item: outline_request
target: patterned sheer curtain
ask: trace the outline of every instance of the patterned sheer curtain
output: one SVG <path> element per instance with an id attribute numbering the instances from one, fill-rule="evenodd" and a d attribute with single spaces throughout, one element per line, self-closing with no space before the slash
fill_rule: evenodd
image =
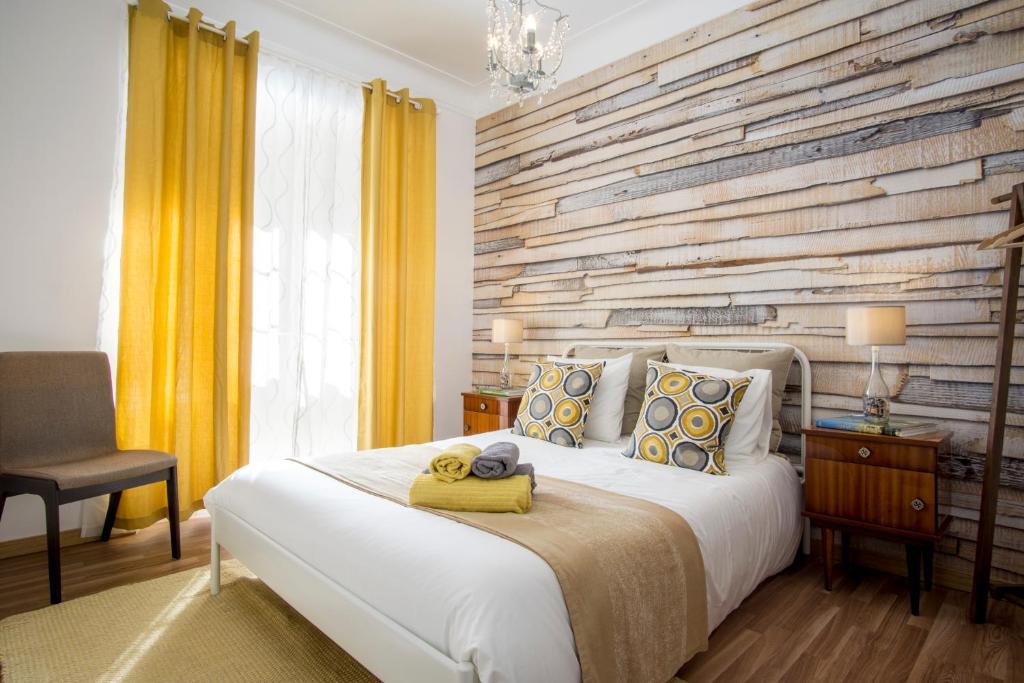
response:
<path id="1" fill-rule="evenodd" d="M 272 54 L 262 53 L 259 67 L 256 132 L 251 429 L 250 462 L 351 450 L 355 448 L 359 341 L 360 225 L 360 189 L 363 98 L 360 87 Z"/>

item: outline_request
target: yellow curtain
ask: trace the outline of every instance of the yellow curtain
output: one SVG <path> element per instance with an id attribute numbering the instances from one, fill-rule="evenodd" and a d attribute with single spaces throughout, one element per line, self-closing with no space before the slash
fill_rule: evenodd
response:
<path id="1" fill-rule="evenodd" d="M 142 0 L 130 10 L 128 105 L 126 129 L 125 192 L 116 401 L 118 441 L 121 448 L 161 450 L 177 454 L 181 518 L 201 507 L 205 491 L 247 461 L 250 387 L 252 204 L 257 33 L 247 36 L 248 45 L 236 40 L 234 23 L 224 26 L 224 36 L 200 28 L 202 13 L 192 8 L 186 21 L 168 18 L 168 5 L 158 0 Z M 146 526 L 166 515 L 166 495 L 162 484 L 126 491 L 119 507 L 117 527 L 132 529 Z"/>
<path id="2" fill-rule="evenodd" d="M 408 89 L 398 92 L 399 100 L 388 96 L 386 83 L 378 78 L 365 93 L 363 141 L 362 202 L 361 346 L 358 412 L 358 448 L 378 448 L 431 440 L 432 435 L 435 236 L 435 141 L 436 107 L 431 99 L 409 99 Z"/>

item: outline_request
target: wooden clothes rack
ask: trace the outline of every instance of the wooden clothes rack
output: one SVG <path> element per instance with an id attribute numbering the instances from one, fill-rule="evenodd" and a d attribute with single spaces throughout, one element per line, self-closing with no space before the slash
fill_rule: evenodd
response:
<path id="1" fill-rule="evenodd" d="M 1002 283 L 1001 309 L 996 351 L 994 381 L 987 442 L 987 456 L 983 479 L 975 562 L 968 618 L 977 624 L 987 622 L 989 594 L 1024 606 L 1024 585 L 1009 585 L 992 588 L 990 581 L 996 515 L 1001 471 L 1011 366 L 1016 323 L 1022 252 L 1024 245 L 1024 182 L 1013 186 L 1010 192 L 991 199 L 994 205 L 1010 201 L 1008 230 L 981 242 L 978 249 L 1005 249 Z"/>

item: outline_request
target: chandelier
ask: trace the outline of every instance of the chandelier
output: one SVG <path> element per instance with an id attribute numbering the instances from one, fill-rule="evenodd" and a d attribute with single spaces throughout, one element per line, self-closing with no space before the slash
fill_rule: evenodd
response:
<path id="1" fill-rule="evenodd" d="M 488 71 L 491 81 L 491 97 L 503 97 L 510 103 L 536 95 L 543 95 L 556 87 L 557 81 L 554 75 L 562 63 L 564 41 L 569 27 L 568 16 L 536 0 L 488 0 Z M 542 24 L 550 24 L 550 30 L 546 40 L 539 40 L 538 27 Z"/>

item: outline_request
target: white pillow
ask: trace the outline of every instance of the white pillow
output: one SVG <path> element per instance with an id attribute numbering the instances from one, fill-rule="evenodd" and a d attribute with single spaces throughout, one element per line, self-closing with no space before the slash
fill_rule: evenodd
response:
<path id="1" fill-rule="evenodd" d="M 752 369 L 739 372 L 727 369 L 677 364 L 665 364 L 673 368 L 706 374 L 725 379 L 743 376 L 752 378 L 742 399 L 724 444 L 725 456 L 730 459 L 745 458 L 761 460 L 768 456 L 772 425 L 772 374 L 770 370 L 762 369 Z"/>
<path id="2" fill-rule="evenodd" d="M 632 354 L 627 354 L 620 357 L 604 359 L 584 359 L 550 356 L 549 361 L 569 363 L 605 363 L 602 373 L 596 384 L 584 429 L 584 438 L 608 442 L 617 442 L 621 435 L 626 393 L 628 389 Z"/>

